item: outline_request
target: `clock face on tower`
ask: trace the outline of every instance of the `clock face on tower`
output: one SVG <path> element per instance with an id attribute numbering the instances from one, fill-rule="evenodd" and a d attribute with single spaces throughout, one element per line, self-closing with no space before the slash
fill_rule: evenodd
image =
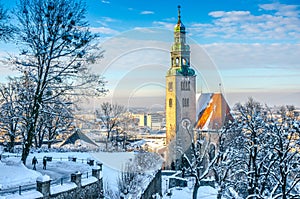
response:
<path id="1" fill-rule="evenodd" d="M 186 129 L 190 128 L 191 122 L 188 118 L 184 118 L 186 119 L 183 119 L 181 123 L 182 127 Z"/>

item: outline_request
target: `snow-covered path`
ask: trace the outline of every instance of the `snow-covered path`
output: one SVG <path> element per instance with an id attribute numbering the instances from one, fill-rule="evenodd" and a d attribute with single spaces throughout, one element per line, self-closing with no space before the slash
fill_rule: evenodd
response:
<path id="1" fill-rule="evenodd" d="M 73 155 L 71 154 L 73 153 L 37 153 L 33 154 L 35 155 L 31 154 L 27 157 L 26 166 L 29 170 L 33 168 L 31 161 L 34 155 L 37 159 L 38 159 L 38 163 L 36 166 L 36 171 L 39 172 L 44 175 L 48 175 L 50 176 L 52 181 L 55 181 L 60 182 L 61 177 L 62 178 L 66 179 L 70 178 L 71 174 L 71 173 L 75 173 L 76 171 L 80 171 L 84 176 L 86 172 L 91 172 L 91 166 L 86 163 L 86 159 L 91 158 L 91 156 L 87 153 L 74 153 L 73 156 L 78 158 L 77 162 L 69 161 L 68 162 L 68 157 Z M 42 160 L 44 156 L 49 156 L 53 157 L 53 160 L 47 162 L 46 170 L 43 169 L 43 165 Z M 81 160 L 83 159 L 84 161 Z"/>

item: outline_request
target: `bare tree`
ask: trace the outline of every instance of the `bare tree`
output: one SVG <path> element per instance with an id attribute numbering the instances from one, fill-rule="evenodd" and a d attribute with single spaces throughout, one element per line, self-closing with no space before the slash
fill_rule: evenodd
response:
<path id="1" fill-rule="evenodd" d="M 272 185 L 272 189 L 270 190 L 270 194 L 272 198 L 280 198 L 285 199 L 295 197 L 300 197 L 299 191 L 296 187 L 300 185 L 300 165 L 299 161 L 300 157 L 300 142 L 299 138 L 300 136 L 299 121 L 295 119 L 293 113 L 292 113 L 295 108 L 290 109 L 287 106 L 287 109 L 280 120 L 274 117 L 272 113 L 268 120 L 268 124 L 266 127 L 272 136 L 274 142 L 270 144 L 270 148 L 274 153 L 273 166 L 271 174 L 273 184 Z"/>
<path id="2" fill-rule="evenodd" d="M 97 37 L 89 31 L 88 24 L 85 20 L 85 15 L 86 11 L 85 4 L 79 0 L 58 0 L 54 1 L 44 0 L 20 0 L 16 11 L 15 12 L 18 23 L 18 30 L 16 34 L 16 39 L 21 49 L 20 55 L 10 59 L 18 71 L 25 72 L 27 76 L 27 80 L 26 84 L 30 87 L 23 97 L 27 98 L 28 112 L 24 115 L 26 123 L 24 130 L 24 141 L 22 155 L 22 160 L 24 164 L 28 155 L 34 139 L 37 125 L 42 108 L 47 104 L 61 96 L 78 94 L 82 94 L 82 88 L 87 93 L 92 90 L 94 94 L 101 94 L 106 91 L 103 90 L 104 82 L 102 78 L 89 72 L 89 64 L 94 62 L 102 56 L 102 51 L 99 51 L 93 43 Z M 29 94 L 30 98 L 25 96 Z"/>
<path id="3" fill-rule="evenodd" d="M 119 191 L 121 195 L 126 195 L 130 192 L 128 191 L 134 190 L 134 186 L 135 187 L 137 182 L 136 182 L 135 178 L 137 178 L 138 174 L 135 169 L 136 166 L 132 160 L 125 164 L 125 169 L 124 167 L 118 179 L 118 185 Z"/>
<path id="4" fill-rule="evenodd" d="M 195 183 L 193 191 L 193 199 L 197 199 L 197 193 L 200 186 L 200 181 L 204 179 L 210 175 L 210 172 L 213 166 L 217 159 L 215 148 L 214 144 L 219 145 L 218 143 L 213 143 L 211 139 L 212 135 L 216 137 L 220 137 L 222 133 L 220 132 L 208 133 L 204 133 L 198 132 L 199 134 L 197 139 L 196 142 L 192 136 L 190 138 L 192 142 L 191 148 L 190 152 L 192 153 L 192 158 L 187 158 L 187 154 L 183 153 L 182 157 L 182 161 L 183 171 L 182 169 L 183 176 L 190 176 L 195 178 Z M 189 135 L 189 130 L 188 126 L 185 126 L 186 130 Z"/>
<path id="5" fill-rule="evenodd" d="M 230 124 L 229 124 L 225 126 L 224 126 L 221 131 L 221 135 L 219 137 L 218 142 L 219 148 L 218 146 L 218 151 L 216 154 L 216 159 L 211 168 L 211 170 L 213 173 L 214 179 L 216 183 L 218 186 L 218 190 L 217 199 L 221 199 L 223 194 L 224 195 L 226 191 L 226 188 L 228 181 L 229 176 L 230 178 L 231 172 L 230 168 L 233 168 L 239 165 L 239 160 L 233 161 L 227 161 L 230 160 L 230 150 L 228 146 L 234 146 L 241 147 L 236 145 L 238 145 L 239 144 L 234 142 L 235 138 L 235 137 L 239 136 L 240 132 L 238 131 L 233 131 L 229 128 Z"/>
<path id="6" fill-rule="evenodd" d="M 35 140 L 35 146 L 37 147 L 41 147 L 44 142 L 44 140 L 48 140 L 47 141 L 48 148 L 51 148 L 51 144 L 55 141 L 58 134 L 69 133 L 71 132 L 71 129 L 73 120 L 73 116 L 71 107 L 72 103 L 69 103 L 70 100 L 65 99 L 61 100 L 57 99 L 52 103 L 54 104 L 48 104 L 47 107 L 43 107 L 42 111 L 40 114 L 39 120 L 37 124 Z"/>
<path id="7" fill-rule="evenodd" d="M 96 113 L 97 117 L 101 120 L 102 124 L 106 127 L 107 134 L 106 145 L 110 138 L 112 138 L 111 135 L 112 131 L 120 124 L 121 119 L 121 115 L 126 111 L 124 106 L 116 104 L 114 104 L 107 102 L 105 102 L 101 104 L 101 108 L 98 112 L 97 110 Z"/>
<path id="8" fill-rule="evenodd" d="M 154 153 L 145 152 L 136 153 L 134 159 L 130 159 L 125 165 L 125 167 L 120 174 L 119 178 L 118 179 L 118 185 L 119 191 L 121 195 L 126 196 L 127 194 L 130 195 L 128 198 L 132 198 L 132 195 L 136 197 L 139 193 L 139 189 L 136 187 L 141 187 L 141 183 L 142 183 L 144 178 L 149 178 L 149 174 L 151 177 L 151 173 L 158 171 L 161 167 L 163 161 L 162 159 L 158 154 Z"/>
<path id="9" fill-rule="evenodd" d="M 3 131 L 8 139 L 4 139 L 9 141 L 8 142 L 8 151 L 13 152 L 16 137 L 20 135 L 20 128 L 19 123 L 21 119 L 19 116 L 22 114 L 22 108 L 18 103 L 18 81 L 15 79 L 10 78 L 8 83 L 6 84 L 1 84 L 0 87 L 0 125 L 1 131 Z"/>
<path id="10" fill-rule="evenodd" d="M 299 177 L 299 143 L 299 122 L 293 118 L 287 109 L 286 113 L 282 107 L 278 113 L 281 117 L 272 113 L 270 108 L 265 107 L 251 98 L 243 105 L 237 103 L 236 108 L 237 113 L 235 120 L 228 128 L 228 133 L 234 135 L 226 142 L 221 142 L 220 151 L 218 160 L 214 166 L 214 169 L 217 174 L 216 179 L 220 187 L 218 198 L 222 196 L 236 197 L 233 194 L 239 195 L 239 197 L 248 198 L 287 198 L 299 197 L 299 191 L 296 191 L 300 181 Z"/>
<path id="11" fill-rule="evenodd" d="M 11 36 L 12 37 L 15 30 L 15 28 L 9 23 L 10 17 L 8 14 L 7 10 L 4 8 L 0 0 L 0 40 L 6 41 L 11 40 Z"/>

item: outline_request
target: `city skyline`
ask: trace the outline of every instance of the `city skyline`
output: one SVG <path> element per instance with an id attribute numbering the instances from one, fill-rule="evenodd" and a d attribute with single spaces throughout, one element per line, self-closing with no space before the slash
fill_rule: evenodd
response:
<path id="1" fill-rule="evenodd" d="M 260 102 L 275 105 L 293 104 L 299 107 L 300 91 L 300 58 L 298 54 L 300 50 L 300 21 L 299 17 L 300 7 L 296 1 L 240 1 L 232 0 L 224 2 L 212 1 L 205 4 L 187 1 L 154 1 L 150 3 L 146 1 L 97 1 L 87 0 L 87 19 L 93 32 L 99 33 L 104 53 L 104 57 L 92 70 L 104 75 L 107 81 L 110 92 L 107 99 L 112 98 L 117 101 L 128 102 L 128 105 L 143 103 L 150 107 L 156 104 L 163 106 L 165 91 L 165 78 L 166 72 L 170 65 L 170 50 L 173 40 L 173 29 L 177 19 L 177 5 L 181 4 L 182 20 L 187 30 L 188 43 L 191 47 L 191 62 L 197 73 L 197 92 L 217 92 L 222 91 L 231 105 L 239 101 L 244 101 L 251 95 Z M 0 47 L 2 56 L 9 52 L 15 52 L 14 47 L 10 44 L 1 43 Z M 3 71 L 0 78 L 2 82 L 8 74 L 12 74 L 6 66 L 0 66 Z M 2 2 L 6 8 L 13 8 L 14 1 Z M 136 99 L 143 97 L 142 103 Z M 147 97 L 152 97 L 147 102 Z"/>

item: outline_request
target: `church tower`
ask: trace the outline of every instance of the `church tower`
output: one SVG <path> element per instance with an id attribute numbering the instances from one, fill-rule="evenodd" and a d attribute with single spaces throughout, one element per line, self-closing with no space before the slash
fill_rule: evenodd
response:
<path id="1" fill-rule="evenodd" d="M 166 117 L 166 142 L 168 149 L 166 160 L 166 164 L 170 166 L 172 162 L 179 161 L 183 154 L 189 155 L 192 139 L 194 139 L 193 130 L 196 120 L 196 78 L 195 71 L 190 66 L 190 47 L 186 43 L 186 34 L 185 27 L 181 20 L 180 6 L 178 6 L 178 21 L 174 28 L 174 42 L 171 49 L 171 65 L 167 72 L 166 79 L 166 101 L 165 105 Z"/>

